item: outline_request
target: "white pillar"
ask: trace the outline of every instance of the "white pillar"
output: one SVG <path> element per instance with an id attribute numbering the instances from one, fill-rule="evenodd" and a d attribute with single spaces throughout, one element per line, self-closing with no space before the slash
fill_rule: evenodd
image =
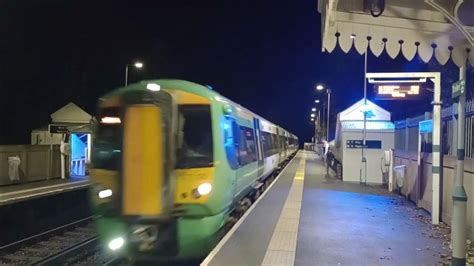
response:
<path id="1" fill-rule="evenodd" d="M 465 93 L 461 93 L 458 100 L 457 109 L 458 116 L 457 125 L 457 147 L 456 152 L 457 156 L 456 171 L 453 194 L 452 192 L 453 205 L 452 228 L 452 265 L 459 266 L 466 264 L 466 225 L 467 202 L 468 198 L 464 186 L 464 161 L 465 151 L 464 149 L 465 145 L 464 141 L 465 135 Z M 460 80 L 465 80 L 466 76 L 466 70 L 464 65 L 460 69 Z"/>
<path id="2" fill-rule="evenodd" d="M 390 158 L 389 175 L 389 186 L 388 188 L 390 192 L 393 191 L 393 176 L 394 158 L 394 149 L 391 149 L 389 150 L 390 154 Z"/>
<path id="3" fill-rule="evenodd" d="M 422 177 L 421 172 L 422 174 L 422 167 L 423 167 L 421 163 L 422 151 L 421 149 L 422 145 L 423 137 L 422 139 L 422 134 L 419 130 L 418 133 L 418 138 L 417 157 L 417 173 L 415 182 L 416 186 L 416 198 L 415 205 L 416 203 L 417 207 L 420 207 L 419 201 L 420 201 L 421 181 Z"/>
<path id="4" fill-rule="evenodd" d="M 434 84 L 434 101 L 432 102 L 433 106 L 433 113 L 432 154 L 432 209 L 431 213 L 432 219 L 432 224 L 439 224 L 440 216 L 440 175 L 442 170 L 441 165 L 441 155 L 440 153 L 441 143 L 441 83 L 440 85 L 441 73 L 435 73 L 433 78 Z"/>

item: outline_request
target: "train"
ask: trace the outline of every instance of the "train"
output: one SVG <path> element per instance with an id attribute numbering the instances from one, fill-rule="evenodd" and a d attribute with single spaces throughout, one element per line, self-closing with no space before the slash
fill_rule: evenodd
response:
<path id="1" fill-rule="evenodd" d="M 94 134 L 92 158 L 90 198 L 101 245 L 118 256 L 128 257 L 135 260 L 183 260 L 203 258 L 217 244 L 219 232 L 223 231 L 240 216 L 271 182 L 277 171 L 295 155 L 298 149 L 298 138 L 287 130 L 265 119 L 221 95 L 207 86 L 183 80 L 163 80 L 142 81 L 114 90 L 99 99 L 97 115 L 98 124 Z"/>

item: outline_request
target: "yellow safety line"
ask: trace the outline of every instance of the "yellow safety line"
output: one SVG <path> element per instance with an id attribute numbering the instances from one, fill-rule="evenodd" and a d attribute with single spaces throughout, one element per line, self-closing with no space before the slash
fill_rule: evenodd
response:
<path id="1" fill-rule="evenodd" d="M 222 248 L 233 235 L 237 230 L 240 226 L 252 212 L 255 208 L 266 195 L 272 188 L 277 182 L 282 175 L 287 172 L 287 168 L 278 174 L 278 175 L 275 179 L 270 185 L 257 200 L 254 204 L 252 204 L 249 210 L 244 213 L 244 214 L 230 230 L 221 240 L 205 259 L 201 262 L 200 266 L 208 266 L 218 253 L 219 253 Z M 290 164 L 298 157 L 294 156 L 289 163 Z"/>
<path id="2" fill-rule="evenodd" d="M 306 152 L 299 152 L 297 156 L 301 157 L 301 160 L 296 172 L 285 203 L 267 249 L 262 265 L 294 265 L 295 260 L 296 248 L 298 233 L 300 214 L 303 193 L 306 157 Z"/>

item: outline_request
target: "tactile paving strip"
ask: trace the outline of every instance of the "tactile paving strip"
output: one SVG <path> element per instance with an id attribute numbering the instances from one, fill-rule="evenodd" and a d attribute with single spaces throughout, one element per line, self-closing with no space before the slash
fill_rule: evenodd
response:
<path id="1" fill-rule="evenodd" d="M 303 151 L 302 155 L 302 159 L 294 177 L 292 185 L 284 206 L 282 210 L 278 221 L 267 249 L 262 265 L 294 265 L 298 232 L 300 213 L 302 201 L 304 181 L 305 169 L 306 155 Z"/>

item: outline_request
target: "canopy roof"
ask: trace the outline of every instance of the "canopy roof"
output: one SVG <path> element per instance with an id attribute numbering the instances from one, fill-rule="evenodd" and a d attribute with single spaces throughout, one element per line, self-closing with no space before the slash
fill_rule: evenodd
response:
<path id="1" fill-rule="evenodd" d="M 93 117 L 75 104 L 71 102 L 69 103 L 53 113 L 51 116 L 52 123 L 69 123 L 88 124 L 92 122 L 93 118 Z"/>
<path id="2" fill-rule="evenodd" d="M 363 98 L 348 108 L 338 114 L 338 121 L 364 121 L 364 112 L 367 112 L 366 120 L 383 121 L 391 121 L 391 114 L 387 111 L 379 106 L 368 100 L 367 99 L 366 104 Z"/>
<path id="3" fill-rule="evenodd" d="M 460 66 L 468 60 L 474 66 L 474 51 L 470 52 L 474 44 L 473 10 L 474 0 L 397 0 L 385 1 L 385 7 L 383 13 L 377 17 L 373 16 L 367 8 L 367 3 L 371 0 L 318 0 L 318 6 L 322 21 L 322 50 L 331 53 L 337 45 L 346 53 L 354 47 L 358 53 L 363 54 L 368 49 L 377 57 L 385 50 L 391 58 L 395 58 L 401 53 L 407 60 L 411 60 L 418 54 L 424 62 L 428 62 L 434 57 L 443 66 L 451 57 L 456 65 Z"/>

